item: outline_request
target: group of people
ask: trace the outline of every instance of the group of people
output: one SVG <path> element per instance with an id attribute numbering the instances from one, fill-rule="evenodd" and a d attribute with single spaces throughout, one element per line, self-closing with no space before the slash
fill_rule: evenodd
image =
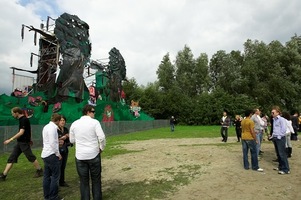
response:
<path id="1" fill-rule="evenodd" d="M 297 134 L 299 121 L 297 112 L 291 116 L 288 112 L 282 112 L 278 106 L 274 106 L 271 111 L 271 115 L 270 119 L 267 115 L 261 115 L 261 111 L 257 108 L 253 110 L 249 110 L 245 111 L 243 119 L 240 115 L 236 115 L 234 122 L 237 139 L 237 142 L 242 142 L 243 164 L 245 169 L 250 169 L 248 158 L 248 153 L 250 150 L 251 156 L 251 168 L 260 172 L 264 171 L 259 166 L 259 156 L 263 154 L 263 151 L 261 149 L 261 144 L 266 133 L 268 140 L 272 141 L 274 145 L 277 158 L 275 161 L 278 162 L 278 166 L 273 169 L 277 170 L 279 174 L 290 174 L 290 169 L 288 159 L 292 154 L 292 145 L 291 140 L 297 140 L 298 132 Z M 223 116 L 220 121 L 221 125 L 221 130 L 222 142 L 227 142 L 228 134 L 228 129 L 231 122 L 230 117 L 227 116 L 227 112 L 223 111 Z M 271 127 L 271 131 L 268 130 L 268 125 L 272 126 Z"/>
<path id="2" fill-rule="evenodd" d="M 45 200 L 55 200 L 62 199 L 59 195 L 58 186 L 69 186 L 65 181 L 65 170 L 68 157 L 68 147 L 76 143 L 75 153 L 76 167 L 80 181 L 80 187 L 81 199 L 90 199 L 90 178 L 91 176 L 92 188 L 92 193 L 93 199 L 97 200 L 102 199 L 101 180 L 101 153 L 105 147 L 105 135 L 98 120 L 94 119 L 95 109 L 93 105 L 85 105 L 82 111 L 83 116 L 71 124 L 70 131 L 65 127 L 66 119 L 64 116 L 57 113 L 52 114 L 50 122 L 44 126 L 42 133 L 43 139 L 43 147 L 41 155 L 44 163 L 44 171 L 41 167 L 31 149 L 32 142 L 31 137 L 31 128 L 29 119 L 25 117 L 21 108 L 17 107 L 11 109 L 11 113 L 13 117 L 19 120 L 19 131 L 9 139 L 5 140 L 3 144 L 8 144 L 16 139 L 17 141 L 11 154 L 8 159 L 7 164 L 4 170 L 0 175 L 0 181 L 5 181 L 8 173 L 12 167 L 14 163 L 17 163 L 18 157 L 23 153 L 27 157 L 28 161 L 32 162 L 36 170 L 35 177 L 39 177 L 43 176 L 43 192 Z"/>

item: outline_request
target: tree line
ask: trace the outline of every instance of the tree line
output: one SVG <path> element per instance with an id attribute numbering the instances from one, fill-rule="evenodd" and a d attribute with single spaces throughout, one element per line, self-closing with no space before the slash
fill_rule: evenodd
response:
<path id="1" fill-rule="evenodd" d="M 245 109 L 254 108 L 259 108 L 269 116 L 272 105 L 279 105 L 284 111 L 292 112 L 297 110 L 301 112 L 301 36 L 294 35 L 289 41 L 283 44 L 276 40 L 266 44 L 261 41 L 248 39 L 243 46 L 243 51 L 232 51 L 229 53 L 223 50 L 219 50 L 209 59 L 207 53 L 201 53 L 198 57 L 194 57 L 193 53 L 186 44 L 183 49 L 177 53 L 175 61 L 171 62 L 169 53 L 163 56 L 162 60 L 156 72 L 157 76 L 157 80 L 144 86 L 139 86 L 134 78 L 129 79 L 128 81 L 123 83 L 123 88 L 127 96 L 128 105 L 132 99 L 138 101 L 143 111 L 150 115 L 156 119 L 167 119 L 174 115 L 179 123 L 189 125 L 209 125 L 218 124 L 220 118 L 225 108 L 233 118 L 235 114 L 243 114 Z"/>

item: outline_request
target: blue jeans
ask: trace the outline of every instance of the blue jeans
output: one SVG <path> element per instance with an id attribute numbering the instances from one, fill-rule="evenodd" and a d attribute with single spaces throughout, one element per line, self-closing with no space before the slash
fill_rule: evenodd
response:
<path id="1" fill-rule="evenodd" d="M 90 200 L 90 186 L 89 181 L 91 176 L 92 186 L 92 191 L 93 199 L 96 200 L 100 200 L 102 199 L 101 180 L 101 161 L 100 154 L 98 154 L 95 158 L 88 160 L 80 160 L 76 159 L 76 165 L 78 174 L 80 178 L 80 184 L 81 200 Z"/>
<path id="2" fill-rule="evenodd" d="M 261 149 L 261 145 L 263 138 L 263 132 L 261 131 L 257 133 L 256 134 L 256 138 L 258 142 L 256 146 L 257 148 L 257 156 L 258 156 Z"/>
<path id="3" fill-rule="evenodd" d="M 171 130 L 173 133 L 175 125 L 174 124 L 170 124 Z"/>
<path id="4" fill-rule="evenodd" d="M 281 139 L 273 138 L 273 141 L 276 147 L 277 147 L 276 149 L 278 152 L 279 157 L 278 158 L 279 165 L 278 166 L 279 170 L 284 172 L 287 173 L 290 171 L 289 165 L 288 161 L 287 156 L 285 145 L 286 141 L 286 137 L 282 137 Z"/>
<path id="5" fill-rule="evenodd" d="M 256 141 L 254 140 L 242 140 L 242 145 L 243 157 L 243 161 L 244 167 L 245 169 L 249 169 L 249 165 L 248 156 L 249 148 L 250 150 L 251 156 L 251 160 L 252 168 L 253 170 L 257 170 L 259 168 L 258 163 L 258 158 L 257 154 Z"/>
<path id="6" fill-rule="evenodd" d="M 44 199 L 47 200 L 53 200 L 58 199 L 58 184 L 60 176 L 60 161 L 58 157 L 54 154 L 51 155 L 45 158 L 43 158 L 44 164 L 44 170 L 43 183 Z"/>

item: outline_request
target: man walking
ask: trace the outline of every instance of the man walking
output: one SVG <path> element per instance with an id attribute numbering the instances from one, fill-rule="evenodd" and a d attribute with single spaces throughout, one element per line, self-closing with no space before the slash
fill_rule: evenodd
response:
<path id="1" fill-rule="evenodd" d="M 55 113 L 51 115 L 51 121 L 46 125 L 44 127 L 42 132 L 43 140 L 43 147 L 41 155 L 42 159 L 43 157 L 44 165 L 44 172 L 43 185 L 44 199 L 55 200 L 61 199 L 58 195 L 58 184 L 60 176 L 60 167 L 61 163 L 60 161 L 62 158 L 59 151 L 59 144 L 57 130 L 61 117 L 59 114 Z"/>
<path id="2" fill-rule="evenodd" d="M 101 179 L 101 158 L 100 153 L 104 150 L 105 146 L 105 135 L 99 122 L 94 118 L 95 114 L 95 108 L 91 105 L 86 105 L 83 109 L 83 116 L 79 119 L 72 123 L 70 130 L 70 142 L 76 144 L 76 154 L 75 152 L 76 160 L 76 165 L 78 174 L 80 178 L 80 191 L 82 200 L 86 200 L 90 199 L 90 176 L 92 183 L 92 194 L 94 200 L 102 200 Z"/>
<path id="3" fill-rule="evenodd" d="M 228 136 L 228 129 L 230 125 L 230 117 L 227 116 L 227 111 L 225 110 L 224 109 L 223 116 L 220 121 L 221 125 L 221 130 L 222 142 L 227 142 Z"/>
<path id="4" fill-rule="evenodd" d="M 0 175 L 0 182 L 2 179 L 2 181 L 6 180 L 7 175 L 13 166 L 14 163 L 17 163 L 19 156 L 23 153 L 29 161 L 33 163 L 34 166 L 37 171 L 34 177 L 38 177 L 42 176 L 43 172 L 37 160 L 35 155 L 32 153 L 31 146 L 31 127 L 29 119 L 25 117 L 25 116 L 22 109 L 18 107 L 15 107 L 11 109 L 11 113 L 13 117 L 19 120 L 19 131 L 14 136 L 9 139 L 5 140 L 4 143 L 6 145 L 15 140 L 17 140 L 17 142 L 13 149 L 12 153 L 11 154 L 8 159 L 7 164 L 4 171 Z"/>

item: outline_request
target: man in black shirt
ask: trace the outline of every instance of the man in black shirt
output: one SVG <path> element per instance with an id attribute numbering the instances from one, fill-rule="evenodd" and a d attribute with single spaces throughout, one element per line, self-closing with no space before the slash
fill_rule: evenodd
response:
<path id="1" fill-rule="evenodd" d="M 35 155 L 32 153 L 31 148 L 31 128 L 29 119 L 24 116 L 22 109 L 18 107 L 15 107 L 11 109 L 11 113 L 13 117 L 19 120 L 19 132 L 9 139 L 5 140 L 4 142 L 5 146 L 16 139 L 17 141 L 16 145 L 15 145 L 11 154 L 8 159 L 7 164 L 4 171 L 0 175 L 0 180 L 4 181 L 5 180 L 8 173 L 11 169 L 12 168 L 14 163 L 17 163 L 18 159 L 18 158 L 21 154 L 23 152 L 26 157 L 27 157 L 28 161 L 32 162 L 37 171 L 34 177 L 39 177 L 43 175 L 42 170 L 37 160 Z"/>

